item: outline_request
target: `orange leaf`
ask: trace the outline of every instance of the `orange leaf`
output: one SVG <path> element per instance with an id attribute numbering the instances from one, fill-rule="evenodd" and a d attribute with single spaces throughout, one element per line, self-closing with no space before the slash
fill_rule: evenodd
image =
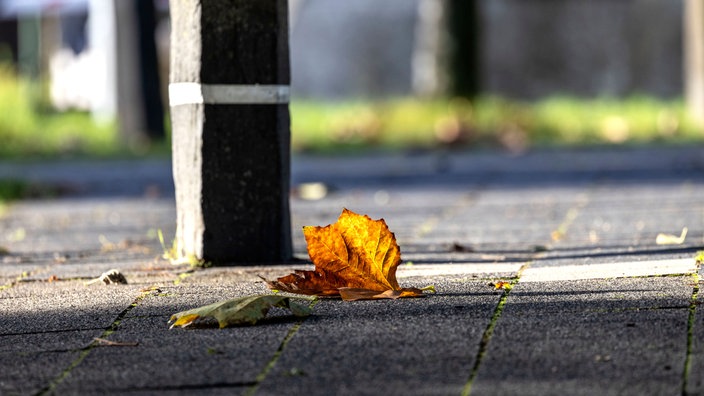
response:
<path id="1" fill-rule="evenodd" d="M 496 281 L 498 282 L 494 282 L 493 285 L 495 290 L 502 289 L 510 289 L 512 288 L 512 284 L 510 282 L 504 281 Z"/>
<path id="2" fill-rule="evenodd" d="M 371 299 L 395 299 L 407 297 L 419 297 L 423 295 L 423 291 L 415 288 L 405 288 L 397 290 L 388 290 L 381 292 L 373 290 L 356 288 L 338 288 L 339 292 L 342 299 L 348 301 Z"/>
<path id="3" fill-rule="evenodd" d="M 309 255 L 315 266 L 314 271 L 296 271 L 292 274 L 279 278 L 275 281 L 267 281 L 270 288 L 288 292 L 322 296 L 334 296 L 339 294 L 344 300 L 355 299 L 413 297 L 422 295 L 422 291 L 415 289 L 401 289 L 395 276 L 396 270 L 401 261 L 400 250 L 395 238 L 383 219 L 373 220 L 365 215 L 360 215 L 344 208 L 336 223 L 323 227 L 306 225 L 303 229 Z"/>

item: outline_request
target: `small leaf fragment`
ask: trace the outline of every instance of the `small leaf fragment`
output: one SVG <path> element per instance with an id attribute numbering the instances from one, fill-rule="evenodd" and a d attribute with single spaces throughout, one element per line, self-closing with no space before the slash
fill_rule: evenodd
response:
<path id="1" fill-rule="evenodd" d="M 95 283 L 102 282 L 107 285 L 118 284 L 126 284 L 128 283 L 125 277 L 118 269 L 112 269 L 105 272 L 98 277 L 89 281 L 84 284 L 86 285 L 90 285 Z"/>
<path id="2" fill-rule="evenodd" d="M 457 242 L 454 242 L 450 247 L 450 251 L 453 252 L 470 252 L 470 253 L 475 251 L 473 247 L 461 244 Z"/>
<path id="3" fill-rule="evenodd" d="M 421 291 L 426 292 L 426 291 L 433 294 L 437 293 L 436 289 L 434 285 L 430 285 L 420 288 Z"/>
<path id="4" fill-rule="evenodd" d="M 697 265 L 698 266 L 702 266 L 700 265 L 704 264 L 704 251 L 698 251 L 695 257 L 695 261 Z"/>
<path id="5" fill-rule="evenodd" d="M 688 227 L 684 227 L 681 232 L 680 236 L 669 234 L 659 233 L 656 238 L 656 245 L 678 245 L 684 243 L 688 231 Z"/>
<path id="6" fill-rule="evenodd" d="M 512 288 L 512 284 L 510 282 L 504 281 L 498 281 L 491 284 L 493 285 L 495 290 L 501 289 L 506 290 L 510 289 Z"/>
<path id="7" fill-rule="evenodd" d="M 222 301 L 178 313 L 171 316 L 169 322 L 174 322 L 170 327 L 185 327 L 191 325 L 198 319 L 215 318 L 220 328 L 242 325 L 253 325 L 265 317 L 272 306 L 288 309 L 296 316 L 301 317 L 311 314 L 311 308 L 307 305 L 296 304 L 293 299 L 304 300 L 310 303 L 312 299 L 300 297 L 290 297 L 275 295 L 253 295 Z"/>

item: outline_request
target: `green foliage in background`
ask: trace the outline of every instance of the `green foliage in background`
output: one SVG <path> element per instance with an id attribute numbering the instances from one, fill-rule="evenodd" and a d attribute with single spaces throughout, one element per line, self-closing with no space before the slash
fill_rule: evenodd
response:
<path id="1" fill-rule="evenodd" d="M 104 155 L 115 154 L 123 150 L 116 136 L 114 124 L 99 125 L 94 122 L 89 114 L 84 112 L 58 112 L 47 106 L 41 83 L 17 77 L 9 67 L 0 66 L 0 107 L 3 111 L 0 120 L 0 158 L 16 158 L 73 155 Z"/>
<path id="2" fill-rule="evenodd" d="M 10 180 L 4 179 L 0 179 L 0 204 L 8 201 L 17 199 L 22 198 L 27 194 L 28 187 L 27 183 L 19 180 L 11 179 Z"/>
<path id="3" fill-rule="evenodd" d="M 400 99 L 375 102 L 329 102 L 295 101 L 291 104 L 292 122 L 292 145 L 296 150 L 325 151 L 364 147 L 408 148 L 455 147 L 489 147 L 520 151 L 535 146 L 671 143 L 704 142 L 703 130 L 687 118 L 683 101 L 665 101 L 643 96 L 636 96 L 624 99 L 607 98 L 595 99 L 583 99 L 571 97 L 555 97 L 533 102 L 525 102 L 485 96 L 471 102 L 463 99 L 438 99 L 434 100 Z"/>
<path id="4" fill-rule="evenodd" d="M 330 152 L 351 151 L 370 148 L 395 149 L 451 147 L 474 148 L 499 148 L 517 152 L 537 146 L 704 142 L 704 131 L 688 120 L 682 100 L 665 101 L 643 96 L 624 98 L 583 99 L 571 97 L 557 97 L 530 102 L 484 96 L 471 102 L 463 99 L 433 99 L 403 98 L 374 101 L 321 101 L 295 100 L 291 103 L 292 129 L 292 144 L 294 151 Z M 91 157 L 130 156 L 135 154 L 134 147 L 130 150 L 119 137 L 114 123 L 96 124 L 87 112 L 58 112 L 49 105 L 43 84 L 17 77 L 11 69 L 0 65 L 0 158 L 20 158 L 76 156 Z M 168 154 L 171 142 L 167 141 L 145 150 L 138 150 L 140 154 Z"/>

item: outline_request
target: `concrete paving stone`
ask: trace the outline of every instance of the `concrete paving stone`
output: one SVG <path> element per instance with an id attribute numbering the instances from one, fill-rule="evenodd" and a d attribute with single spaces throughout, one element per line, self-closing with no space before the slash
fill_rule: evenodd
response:
<path id="1" fill-rule="evenodd" d="M 126 257 L 121 260 L 117 256 L 110 259 L 103 258 L 96 263 L 92 260 L 64 263 L 52 263 L 42 267 L 42 271 L 28 276 L 22 279 L 22 283 L 31 282 L 49 282 L 71 280 L 79 280 L 84 282 L 88 282 L 100 276 L 107 271 L 112 269 L 116 269 L 125 276 L 128 283 L 138 283 L 146 277 L 153 274 L 153 271 L 148 272 L 144 270 L 144 261 Z"/>
<path id="2" fill-rule="evenodd" d="M 598 247 L 580 246 L 582 247 L 567 248 L 553 247 L 531 263 L 532 268 L 554 267 L 572 265 L 612 264 L 638 262 L 638 261 L 647 262 L 662 260 L 676 260 L 693 259 L 699 249 L 699 247 L 676 249 L 668 248 L 627 246 L 609 247 Z"/>
<path id="3" fill-rule="evenodd" d="M 172 282 L 176 281 L 182 273 L 190 271 L 188 265 L 174 265 L 165 260 L 151 261 L 148 258 L 143 261 L 135 260 L 126 260 L 121 263 L 115 263 L 111 268 L 117 269 L 122 272 L 129 284 L 143 285 L 158 282 Z M 93 272 L 91 276 L 96 275 Z"/>
<path id="4" fill-rule="evenodd" d="M 687 395 L 693 395 L 704 394 L 704 311 L 701 304 L 702 298 L 701 290 L 697 297 L 697 304 L 695 308 L 692 324 L 692 328 L 690 352 L 690 366 L 688 374 L 687 385 L 685 390 Z"/>
<path id="5" fill-rule="evenodd" d="M 669 211 L 662 209 L 651 207 L 641 214 L 635 215 L 625 211 L 618 213 L 599 211 L 582 212 L 570 228 L 565 238 L 565 243 L 574 240 L 578 240 L 608 244 L 615 241 L 626 244 L 655 244 L 656 236 L 661 233 L 671 234 L 679 236 L 684 227 L 689 228 L 685 240 L 694 241 L 701 246 L 703 231 L 700 224 L 704 213 L 704 207 L 689 210 Z"/>
<path id="6" fill-rule="evenodd" d="M 597 210 L 610 214 L 622 212 L 626 214 L 647 214 L 650 208 L 656 208 L 670 212 L 686 211 L 701 207 L 701 203 L 696 198 L 702 191 L 703 187 L 699 181 L 697 185 L 692 182 L 686 182 L 681 185 L 674 186 L 660 186 L 656 184 L 643 186 L 609 186 L 605 188 L 601 186 L 597 188 L 589 189 L 589 202 L 582 210 Z"/>
<path id="7" fill-rule="evenodd" d="M 184 283 L 198 285 L 230 285 L 245 289 L 249 292 L 253 292 L 257 290 L 266 291 L 269 289 L 264 284 L 263 278 L 270 280 L 287 275 L 297 270 L 314 270 L 314 265 L 306 263 L 298 264 L 274 265 L 240 266 L 242 267 L 213 267 L 193 272 L 188 278 L 184 279 Z"/>
<path id="8" fill-rule="evenodd" d="M 0 370 L 0 393 L 9 396 L 16 396 L 39 394 L 50 382 L 54 378 L 61 375 L 65 367 L 67 367 L 78 358 L 81 352 L 75 351 L 69 352 L 43 352 L 27 353 L 20 356 L 16 354 L 9 356 L 2 353 L 2 361 L 8 363 L 2 363 L 2 370 Z"/>
<path id="9" fill-rule="evenodd" d="M 66 199 L 47 201 L 29 201 L 13 204 L 11 211 L 3 217 L 0 230 L 5 239 L 2 244 L 11 253 L 16 254 L 28 252 L 34 253 L 91 250 L 98 250 L 104 247 L 105 242 L 116 244 L 128 240 L 135 244 L 144 244 L 154 247 L 158 246 L 155 233 L 157 229 L 171 230 L 175 230 L 173 200 L 141 199 L 124 199 Z"/>
<path id="10" fill-rule="evenodd" d="M 433 238 L 450 238 L 455 234 L 464 239 L 468 239 L 476 244 L 498 243 L 544 244 L 551 241 L 550 234 L 559 228 L 571 205 L 546 205 L 539 208 L 523 205 L 504 206 L 498 205 L 489 206 L 471 206 L 453 216 L 439 223 L 426 237 Z"/>
<path id="11" fill-rule="evenodd" d="M 703 206 L 685 208 L 681 207 L 673 209 L 659 205 L 646 206 L 642 205 L 637 209 L 622 209 L 588 206 L 580 209 L 579 216 L 575 221 L 574 225 L 592 226 L 595 230 L 602 231 L 629 232 L 633 234 L 649 232 L 653 234 L 663 232 L 679 234 L 682 228 L 688 225 L 695 231 L 697 226 L 694 221 L 701 217 Z"/>
<path id="12" fill-rule="evenodd" d="M 683 357 L 686 353 L 683 336 L 686 332 L 686 314 L 681 310 L 677 312 L 668 311 L 619 313 L 596 315 L 571 314 L 561 313 L 557 319 L 545 317 L 500 324 L 500 330 L 493 339 L 487 356 L 472 387 L 472 394 L 507 394 L 518 393 L 526 395 L 601 394 L 607 395 L 628 394 L 655 395 L 681 393 Z M 535 334 L 531 339 L 504 336 L 505 333 L 527 333 Z"/>
<path id="13" fill-rule="evenodd" d="M 115 332 L 111 333 L 108 339 L 119 342 L 138 342 L 138 347 L 101 347 L 91 351 L 87 358 L 57 388 L 56 393 L 94 393 L 101 389 L 110 389 L 112 393 L 152 392 L 164 390 L 212 389 L 217 391 L 246 389 L 276 350 L 287 332 L 292 320 L 288 316 L 277 321 L 277 309 L 272 310 L 273 318 L 256 327 L 246 327 L 222 330 L 214 329 L 169 329 L 167 321 L 173 313 L 227 299 L 245 295 L 270 293 L 262 285 L 251 281 L 237 281 L 237 274 L 228 281 L 215 281 L 223 278 L 222 272 L 215 268 L 212 274 L 207 269 L 199 273 L 200 281 L 197 276 L 185 278 L 182 283 L 160 285 L 158 289 L 146 294 L 121 320 Z M 266 331 L 261 331 L 263 326 L 267 326 Z"/>
<path id="14" fill-rule="evenodd" d="M 446 283 L 435 285 L 444 292 L 422 299 L 403 299 L 392 301 L 373 301 L 345 302 L 337 300 L 321 300 L 315 307 L 315 314 L 306 320 L 289 344 L 274 368 L 260 387 L 260 394 L 308 394 L 315 395 L 344 394 L 459 394 L 469 376 L 483 331 L 490 319 L 499 296 L 483 282 L 464 282 L 460 283 Z"/>
<path id="15" fill-rule="evenodd" d="M 33 283 L 50 285 L 65 282 L 82 282 L 85 286 L 94 285 L 90 287 L 105 286 L 102 282 L 93 281 L 109 270 L 116 269 L 123 274 L 129 285 L 135 285 L 143 287 L 158 282 L 172 282 L 176 280 L 181 272 L 187 271 L 187 268 L 148 263 L 143 261 L 126 259 L 122 261 L 117 260 L 105 263 L 73 263 L 69 265 L 65 264 L 48 264 L 44 266 L 32 268 L 24 272 L 19 268 L 8 272 L 15 274 L 4 278 L 0 275 L 0 282 L 5 278 L 4 288 L 17 288 L 23 285 Z"/>
<path id="16" fill-rule="evenodd" d="M 594 282 L 577 281 L 532 283 L 520 283 L 514 287 L 496 327 L 472 388 L 472 394 L 505 394 L 517 392 L 528 395 L 573 394 L 680 394 L 686 348 L 688 305 L 692 290 L 688 277 L 607 280 Z"/>
<path id="17" fill-rule="evenodd" d="M 0 334 L 0 394 L 7 395 L 17 395 L 36 394 L 67 368 L 80 354 L 80 350 L 87 346 L 103 333 L 104 329 L 92 329 L 88 330 L 73 330 L 40 332 L 31 334 Z"/>
<path id="18" fill-rule="evenodd" d="M 511 309 L 515 309 L 520 302 L 539 302 L 543 311 L 553 306 L 562 311 L 568 311 L 573 304 L 577 304 L 574 309 L 579 312 L 590 309 L 589 304 L 595 304 L 594 310 L 615 310 L 661 308 L 673 307 L 678 308 L 686 308 L 691 298 L 693 284 L 691 276 L 629 278 L 530 283 L 519 282 L 510 295 Z"/>
<path id="19" fill-rule="evenodd" d="M 591 224 L 602 228 L 606 228 L 608 223 L 614 226 L 620 226 L 629 224 L 634 221 L 638 222 L 637 226 L 629 230 L 630 232 L 648 230 L 660 226 L 658 232 L 664 232 L 668 231 L 665 227 L 669 227 L 678 226 L 680 222 L 685 222 L 695 220 L 701 216 L 704 207 L 700 205 L 694 206 L 684 206 L 670 207 L 660 204 L 646 205 L 642 203 L 638 203 L 638 208 L 619 208 L 596 206 L 587 206 L 580 208 L 580 223 Z M 680 226 L 668 232 L 679 232 L 683 226 Z"/>
<path id="20" fill-rule="evenodd" d="M 329 214 L 334 220 L 344 206 L 353 211 L 366 211 L 373 212 L 369 215 L 380 214 L 391 217 L 395 213 L 406 213 L 422 209 L 423 213 L 456 205 L 468 195 L 468 190 L 449 190 L 443 189 L 429 190 L 427 185 L 415 188 L 406 188 L 395 185 L 384 188 L 369 187 L 345 188 L 341 187 L 331 192 L 324 198 L 318 200 L 308 201 L 297 199 L 295 193 L 292 202 L 292 208 L 298 209 L 293 213 L 301 213 L 314 212 L 314 214 Z M 429 203 L 427 197 L 432 197 L 433 201 Z"/>
<path id="21" fill-rule="evenodd" d="M 566 214 L 573 205 L 569 203 L 532 204 L 528 203 L 523 204 L 500 205 L 478 205 L 469 207 L 452 217 L 451 221 L 472 226 L 498 224 L 506 220 L 504 226 L 519 225 L 529 225 L 533 226 L 543 224 L 555 224 L 550 227 L 555 227 L 563 222 Z"/>
<path id="22" fill-rule="evenodd" d="M 701 238 L 693 235 L 700 233 L 696 230 L 689 234 L 686 242 L 680 245 L 656 245 L 655 241 L 659 232 L 628 232 L 627 230 L 615 231 L 599 231 L 592 228 L 588 229 L 577 226 L 570 228 L 569 232 L 559 240 L 559 247 L 576 249 L 592 247 L 594 249 L 614 250 L 620 248 L 626 249 L 626 248 L 658 251 L 656 250 L 664 251 L 668 249 L 667 246 L 673 251 L 682 250 L 695 250 L 703 246 Z M 677 231 L 673 234 L 668 232 L 668 234 L 680 236 L 680 231 Z"/>
<path id="23" fill-rule="evenodd" d="M 479 265 L 486 267 L 488 269 L 493 266 L 498 267 L 502 264 L 522 264 L 528 262 L 533 253 L 511 252 L 480 251 L 476 253 L 446 253 L 425 251 L 427 252 L 404 253 L 402 250 L 403 264 L 412 265 L 466 265 L 470 272 Z M 438 258 L 441 253 L 445 257 Z M 483 268 L 480 272 L 484 272 Z"/>
<path id="24" fill-rule="evenodd" d="M 499 203 L 514 204 L 524 202 L 547 203 L 551 202 L 556 203 L 578 201 L 583 201 L 586 197 L 585 193 L 594 183 L 577 180 L 572 180 L 568 173 L 560 180 L 554 180 L 550 181 L 543 179 L 542 175 L 525 175 L 516 170 L 507 170 L 507 172 L 518 172 L 517 176 L 505 177 L 492 177 L 487 184 L 482 186 L 481 193 L 477 199 L 478 204 L 495 204 Z"/>
<path id="25" fill-rule="evenodd" d="M 125 308 L 129 306 L 138 294 L 135 286 L 106 287 L 90 288 L 85 286 L 80 282 L 53 282 L 49 287 L 47 282 L 25 282 L 0 292 L 0 311 L 2 315 L 0 327 L 0 394 L 34 394 L 49 384 L 52 379 L 60 375 L 80 355 L 80 349 L 85 347 L 104 332 Z"/>
<path id="26" fill-rule="evenodd" d="M 610 278 L 657 276 L 666 276 L 688 274 L 696 274 L 698 269 L 694 259 L 690 258 L 684 259 L 670 259 L 660 260 L 650 260 L 626 262 L 610 262 L 598 264 L 594 263 L 569 265 L 557 265 L 536 267 L 530 266 L 524 269 L 521 275 L 521 282 L 539 282 Z"/>
<path id="27" fill-rule="evenodd" d="M 463 234 L 453 235 L 453 239 L 436 237 L 424 237 L 413 243 L 401 244 L 402 255 L 410 256 L 423 255 L 432 262 L 450 262 L 454 261 L 479 262 L 529 261 L 539 254 L 543 254 L 547 244 L 536 244 L 529 241 L 498 241 L 477 243 L 477 240 Z"/>
<path id="28" fill-rule="evenodd" d="M 699 279 L 699 287 L 696 298 L 693 302 L 694 306 L 690 308 L 691 341 L 690 350 L 690 364 L 687 381 L 687 385 L 685 390 L 687 395 L 691 395 L 704 394 L 704 311 L 701 304 L 704 299 L 701 287 L 704 276 L 704 268 L 700 266 L 698 275 Z"/>
<path id="29" fill-rule="evenodd" d="M 70 375 L 56 389 L 56 394 L 93 394 L 107 390 L 111 393 L 156 392 L 175 390 L 210 393 L 209 389 L 227 389 L 233 394 L 240 394 L 254 383 L 258 374 L 272 357 L 292 325 L 291 320 L 275 321 L 253 327 L 241 327 L 222 329 L 177 329 L 169 330 L 164 317 L 131 317 L 125 319 L 108 339 L 120 342 L 137 342 L 138 346 L 112 347 L 100 347 L 93 349 L 81 364 L 71 371 Z"/>
<path id="30" fill-rule="evenodd" d="M 7 368 L 17 359 L 25 358 L 31 354 L 36 354 L 41 352 L 56 353 L 77 351 L 89 345 L 95 337 L 99 337 L 104 330 L 100 328 L 83 330 L 79 329 L 57 330 L 40 331 L 33 333 L 4 334 L 0 336 L 0 353 L 3 357 L 2 361 L 7 363 L 2 366 Z"/>
<path id="31" fill-rule="evenodd" d="M 517 245 L 524 248 L 530 246 L 543 246 L 550 241 L 550 234 L 558 227 L 545 227 L 541 225 L 533 227 L 528 226 L 522 227 L 517 225 L 498 229 L 489 226 L 484 229 L 466 230 L 454 232 L 450 226 L 448 230 L 437 231 L 427 237 L 431 241 L 456 242 L 467 245 L 481 247 L 487 245 L 508 244 Z"/>
<path id="32" fill-rule="evenodd" d="M 31 274 L 44 272 L 48 270 L 48 266 L 37 263 L 30 262 L 22 262 L 18 259 L 16 263 L 10 263 L 9 260 L 6 262 L 0 263 L 0 287 L 7 286 L 7 287 L 18 282 L 23 278 Z"/>
<path id="33" fill-rule="evenodd" d="M 138 285 L 116 285 L 112 287 L 97 285 L 89 288 L 79 281 L 49 283 L 40 282 L 23 283 L 18 286 L 6 289 L 0 292 L 0 310 L 3 314 L 3 319 L 0 323 L 0 336 L 7 334 L 33 333 L 50 331 L 106 328 L 127 307 L 131 304 L 140 293 Z"/>

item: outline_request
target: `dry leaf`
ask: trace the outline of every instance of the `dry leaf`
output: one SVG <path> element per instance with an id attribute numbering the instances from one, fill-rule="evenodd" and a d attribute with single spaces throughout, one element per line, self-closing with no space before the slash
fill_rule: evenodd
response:
<path id="1" fill-rule="evenodd" d="M 555 242 L 562 240 L 564 237 L 564 233 L 558 230 L 551 232 L 551 239 Z"/>
<path id="2" fill-rule="evenodd" d="M 510 282 L 504 281 L 498 281 L 491 284 L 492 285 L 493 285 L 495 290 L 502 289 L 511 289 L 512 285 Z"/>
<path id="3" fill-rule="evenodd" d="M 270 288 L 293 293 L 321 296 L 340 296 L 346 300 L 411 297 L 417 297 L 423 294 L 422 290 L 413 288 L 401 288 L 396 279 L 396 270 L 401 261 L 400 250 L 395 238 L 383 219 L 373 220 L 365 215 L 360 215 L 344 208 L 336 223 L 324 227 L 308 226 L 303 229 L 309 255 L 315 266 L 313 271 L 296 271 L 292 274 L 279 278 L 275 281 L 266 281 Z"/>
<path id="4" fill-rule="evenodd" d="M 90 281 L 85 283 L 86 285 L 90 285 L 95 283 L 102 282 L 107 285 L 116 284 L 126 284 L 128 283 L 125 277 L 118 269 L 112 269 L 105 272 L 98 277 Z"/>
<path id="5" fill-rule="evenodd" d="M 476 250 L 470 246 L 459 244 L 461 243 L 454 242 L 450 247 L 450 251 L 453 252 L 473 252 Z"/>
<path id="6" fill-rule="evenodd" d="M 170 317 L 169 322 L 174 322 L 170 327 L 186 327 L 193 324 L 200 319 L 212 318 L 216 319 L 220 328 L 238 325 L 253 325 L 266 316 L 271 307 L 277 307 L 289 309 L 294 315 L 300 317 L 309 315 L 312 309 L 307 305 L 300 305 L 293 302 L 294 297 L 289 297 L 273 295 L 256 295 L 232 299 L 185 311 L 175 314 Z M 312 300 L 305 298 L 297 298 L 300 300 L 306 300 L 309 304 Z"/>
<path id="7" fill-rule="evenodd" d="M 681 232 L 680 236 L 670 234 L 666 234 L 662 233 L 658 234 L 656 238 L 656 244 L 661 245 L 671 245 L 675 244 L 675 245 L 684 243 L 688 231 L 688 227 L 684 227 Z"/>

